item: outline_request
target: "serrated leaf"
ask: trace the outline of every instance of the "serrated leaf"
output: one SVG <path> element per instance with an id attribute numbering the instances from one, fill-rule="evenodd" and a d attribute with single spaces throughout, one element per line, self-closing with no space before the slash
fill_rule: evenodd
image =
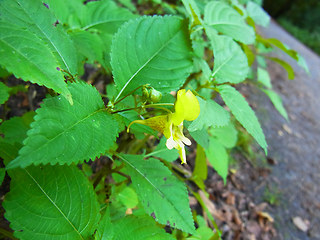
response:
<path id="1" fill-rule="evenodd" d="M 238 133 L 233 123 L 231 121 L 228 125 L 221 127 L 217 128 L 213 128 L 209 131 L 212 137 L 213 137 L 219 142 L 226 148 L 232 148 L 236 145 L 238 137 Z"/>
<path id="2" fill-rule="evenodd" d="M 267 95 L 273 104 L 274 106 L 283 117 L 288 121 L 288 115 L 286 110 L 283 105 L 281 97 L 275 92 L 272 90 L 266 89 L 261 90 Z"/>
<path id="3" fill-rule="evenodd" d="M 235 117 L 241 124 L 253 137 L 264 150 L 267 155 L 267 145 L 264 134 L 262 130 L 259 122 L 254 112 L 249 105 L 245 99 L 237 90 L 232 87 L 228 85 L 223 85 L 216 87 L 218 88 L 222 98 L 231 111 Z"/>
<path id="4" fill-rule="evenodd" d="M 118 134 L 118 124 L 111 114 L 106 111 L 104 104 L 99 93 L 94 87 L 83 82 L 69 84 L 69 89 L 73 96 L 74 102 L 73 107 L 64 99 L 59 96 L 45 99 L 44 102 L 36 112 L 35 121 L 31 124 L 31 128 L 28 132 L 28 137 L 24 142 L 24 146 L 19 152 L 19 156 L 9 164 L 8 168 L 19 167 L 25 167 L 32 164 L 36 165 L 49 163 L 54 164 L 58 163 L 65 164 L 77 163 L 85 160 L 94 159 L 104 153 L 112 147 Z"/>
<path id="5" fill-rule="evenodd" d="M 111 240 L 122 240 L 126 239 L 135 240 L 173 240 L 173 237 L 158 226 L 156 224 L 149 216 L 137 216 L 129 215 L 117 221 L 112 222 L 112 227 L 114 232 L 114 236 Z"/>
<path id="6" fill-rule="evenodd" d="M 45 6 L 41 1 L 36 0 L 32 1 L 14 0 L 5 0 L 0 4 L 1 14 L 1 21 L 12 23 L 35 34 L 35 36 L 45 42 L 54 54 L 60 68 L 65 70 L 74 75 L 77 73 L 77 54 L 72 41 L 62 27 L 58 25 L 54 25 L 57 20 Z M 45 64 L 42 68 L 46 68 Z"/>
<path id="7" fill-rule="evenodd" d="M 276 58 L 270 57 L 269 59 L 277 63 L 283 67 L 287 72 L 288 76 L 288 79 L 293 80 L 295 78 L 295 74 L 293 69 L 292 66 L 285 61 L 278 58 Z"/>
<path id="8" fill-rule="evenodd" d="M 100 30 L 104 33 L 108 33 L 111 34 L 115 33 L 122 24 L 132 18 L 137 17 L 134 15 L 127 9 L 118 7 L 113 1 L 108 0 L 106 1 L 96 1 L 88 2 L 85 7 L 85 14 L 83 14 L 81 21 L 83 30 L 94 29 Z"/>
<path id="9" fill-rule="evenodd" d="M 241 47 L 230 38 L 226 36 L 217 35 L 215 34 L 210 34 L 209 37 L 210 37 L 214 55 L 214 67 L 213 71 L 212 76 L 218 84 L 227 82 L 234 83 L 239 83 L 245 80 L 248 74 L 249 70 L 248 62 L 247 58 L 245 54 L 242 50 Z"/>
<path id="10" fill-rule="evenodd" d="M 159 160 L 151 158 L 143 161 L 143 156 L 135 155 L 122 155 L 121 159 L 126 165 L 125 169 L 131 177 L 133 187 L 136 191 L 141 202 L 146 212 L 150 215 L 157 221 L 162 224 L 177 228 L 189 233 L 194 233 L 194 224 L 189 205 L 188 195 L 186 187 L 183 183 L 177 180 L 172 174 Z"/>
<path id="11" fill-rule="evenodd" d="M 227 4 L 219 1 L 210 1 L 205 7 L 204 16 L 204 20 L 207 25 L 213 28 L 217 31 L 222 33 L 238 41 L 242 42 L 246 44 L 250 44 L 254 43 L 255 39 L 255 34 L 253 29 L 246 24 L 242 16 L 235 10 Z"/>
<path id="12" fill-rule="evenodd" d="M 168 92 L 176 90 L 182 85 L 192 69 L 191 48 L 186 21 L 174 16 L 167 16 L 163 17 L 157 16 L 152 17 L 142 17 L 128 22 L 121 27 L 113 39 L 111 54 L 111 64 L 113 69 L 114 79 L 118 90 L 118 94 L 115 100 L 122 96 L 127 94 L 138 87 L 145 84 L 149 84 L 159 91 Z"/>
<path id="13" fill-rule="evenodd" d="M 3 206 L 6 211 L 5 216 L 10 222 L 10 227 L 15 231 L 14 235 L 20 239 L 54 240 L 67 239 L 81 240 L 88 239 L 93 233 L 100 217 L 99 210 L 99 206 L 94 192 L 92 186 L 82 172 L 74 166 L 52 166 L 48 165 L 43 167 L 30 167 L 26 169 L 19 169 L 8 171 L 11 178 L 10 191 L 6 196 Z"/>
<path id="14" fill-rule="evenodd" d="M 270 21 L 270 17 L 266 11 L 260 6 L 254 2 L 250 1 L 249 1 L 246 8 L 247 8 L 247 12 L 249 16 L 253 19 L 255 23 L 264 27 L 266 27 L 269 25 Z"/>
<path id="15" fill-rule="evenodd" d="M 165 161 L 172 162 L 178 159 L 179 158 L 179 154 L 177 150 L 178 149 L 173 149 L 169 150 L 166 145 L 166 141 L 167 141 L 165 137 L 162 137 L 159 143 L 153 152 L 150 153 L 146 155 L 146 157 L 155 156 L 153 157 L 158 157 L 165 160 Z"/>
<path id="16" fill-rule="evenodd" d="M 228 164 L 229 158 L 226 150 L 224 146 L 214 138 L 210 138 L 209 144 L 209 148 L 205 149 L 206 155 L 209 161 L 212 166 L 223 179 L 225 184 L 228 173 Z"/>
<path id="17" fill-rule="evenodd" d="M 266 87 L 268 88 L 272 88 L 272 86 L 270 76 L 267 70 L 266 70 L 262 68 L 258 67 L 257 70 L 257 80 L 261 83 Z"/>
<path id="18" fill-rule="evenodd" d="M 230 115 L 228 111 L 227 111 L 221 106 L 211 99 L 205 100 L 199 97 L 196 98 L 198 99 L 200 106 L 200 114 L 196 120 L 195 120 L 189 125 L 188 130 L 192 132 L 198 130 L 202 130 L 200 129 L 211 127 L 209 126 L 216 127 L 222 126 L 227 125 L 230 119 Z"/>
<path id="19" fill-rule="evenodd" d="M 41 40 L 29 31 L 21 29 L 19 26 L 8 23 L 4 23 L 1 19 L 0 24 L 0 64 L 6 67 L 8 71 L 13 73 L 17 78 L 21 78 L 26 81 L 30 81 L 39 85 L 43 85 L 54 90 L 55 91 L 62 94 L 71 101 L 71 96 L 64 79 L 62 72 L 57 70 L 58 64 L 55 57 L 48 46 Z"/>
<path id="20" fill-rule="evenodd" d="M 10 88 L 5 85 L 4 83 L 0 82 L 0 104 L 2 104 L 6 102 L 8 100 L 9 96 L 9 92 Z"/>

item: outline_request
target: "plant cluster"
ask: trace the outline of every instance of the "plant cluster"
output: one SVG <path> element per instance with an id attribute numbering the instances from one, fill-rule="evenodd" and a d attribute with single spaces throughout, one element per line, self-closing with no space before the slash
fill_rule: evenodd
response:
<path id="1" fill-rule="evenodd" d="M 280 59 L 267 57 L 268 53 L 277 47 L 306 67 L 301 56 L 277 40 L 264 38 L 256 32 L 256 25 L 268 26 L 269 17 L 255 1 L 228 1 L 184 0 L 180 3 L 157 0 L 132 2 L 124 0 L 115 1 L 51 0 L 0 0 L 0 64 L 1 68 L 0 99 L 2 111 L 6 111 L 6 100 L 17 92 L 8 86 L 8 75 L 12 74 L 17 78 L 46 87 L 47 95 L 38 109 L 10 119 L 3 119 L 0 128 L 0 154 L 5 167 L 0 169 L 2 181 L 6 173 L 11 177 L 10 190 L 4 198 L 5 218 L 9 221 L 15 238 L 23 239 L 220 239 L 221 233 L 205 205 L 206 196 L 205 182 L 209 163 L 226 182 L 228 171 L 229 151 L 237 145 L 238 130 L 234 125 L 239 122 L 267 154 L 267 144 L 257 117 L 241 93 L 236 89 L 236 85 L 245 81 L 252 83 L 268 95 L 281 114 L 287 119 L 287 114 L 278 95 L 273 91 L 266 63 L 266 57 L 280 64 L 288 71 L 289 79 L 295 76 L 290 65 Z M 85 65 L 90 64 L 106 77 L 106 90 L 101 94 L 91 82 L 79 79 L 85 72 Z M 189 194 L 193 195 L 207 214 L 209 223 L 189 208 Z M 191 162 L 188 151 L 196 153 L 193 170 L 186 165 Z M 173 162 L 180 157 L 183 164 Z M 184 147 L 191 144 L 194 148 Z"/>

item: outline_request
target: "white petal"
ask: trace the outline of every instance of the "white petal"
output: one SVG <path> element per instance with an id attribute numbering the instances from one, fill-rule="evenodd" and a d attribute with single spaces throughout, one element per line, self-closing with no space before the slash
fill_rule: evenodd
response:
<path id="1" fill-rule="evenodd" d="M 172 135 L 168 140 L 167 138 L 166 145 L 169 150 L 170 150 L 174 148 L 177 148 L 178 146 L 178 144 L 174 141 Z"/>

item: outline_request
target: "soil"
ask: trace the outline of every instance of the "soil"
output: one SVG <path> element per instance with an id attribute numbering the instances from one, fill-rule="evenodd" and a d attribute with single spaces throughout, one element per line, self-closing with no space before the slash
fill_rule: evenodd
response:
<path id="1" fill-rule="evenodd" d="M 260 29 L 261 34 L 265 37 L 278 39 L 300 53 L 306 60 L 310 70 L 310 76 L 289 57 L 279 52 L 273 55 L 290 63 L 293 67 L 295 74 L 295 80 L 288 80 L 286 71 L 276 63 L 269 62 L 268 67 L 271 77 L 274 90 L 282 97 L 284 105 L 289 115 L 289 122 L 280 116 L 266 96 L 260 93 L 257 89 L 249 88 L 244 92 L 248 101 L 252 104 L 261 123 L 268 143 L 269 159 L 276 163 L 263 187 L 253 193 L 256 200 L 262 199 L 262 194 L 271 186 L 280 196 L 280 201 L 278 205 L 271 208 L 270 212 L 274 219 L 278 234 L 275 239 L 298 239 L 303 240 L 320 239 L 320 147 L 320 104 L 318 100 L 320 91 L 320 57 L 314 53 L 294 38 L 273 21 L 269 27 Z M 299 217 L 303 222 L 292 223 L 294 217 Z M 302 225 L 306 225 L 303 232 L 297 228 Z M 249 183 L 248 187 L 254 187 L 256 183 Z"/>

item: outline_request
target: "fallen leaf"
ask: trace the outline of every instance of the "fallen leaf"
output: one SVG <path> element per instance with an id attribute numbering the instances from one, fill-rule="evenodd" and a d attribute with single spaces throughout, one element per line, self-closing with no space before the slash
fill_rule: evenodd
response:
<path id="1" fill-rule="evenodd" d="M 300 230 L 304 232 L 308 232 L 306 231 L 310 228 L 309 227 L 303 219 L 299 217 L 294 217 L 293 220 L 294 225 Z"/>

